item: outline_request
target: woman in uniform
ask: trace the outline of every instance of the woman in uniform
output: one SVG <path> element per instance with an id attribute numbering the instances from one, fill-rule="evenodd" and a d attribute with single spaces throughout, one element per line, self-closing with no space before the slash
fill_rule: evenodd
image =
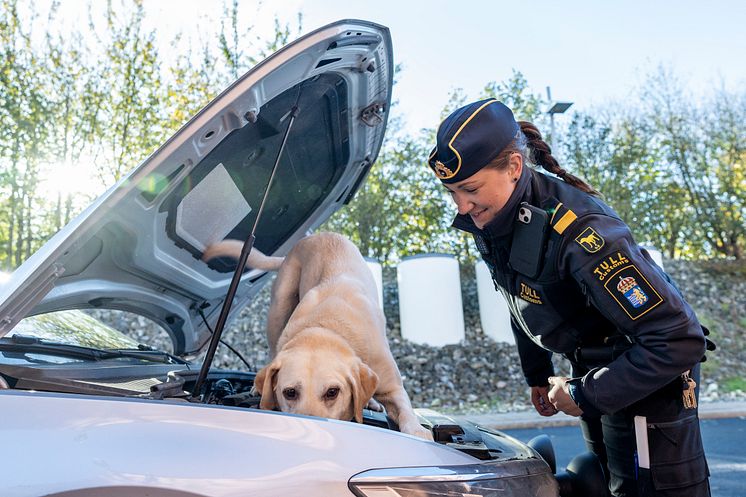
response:
<path id="1" fill-rule="evenodd" d="M 702 444 L 696 403 L 699 364 L 709 343 L 694 313 L 670 279 L 634 240 L 628 227 L 590 185 L 561 168 L 535 126 L 527 122 L 516 122 L 510 109 L 493 98 L 460 107 L 441 123 L 428 164 L 451 196 L 459 211 L 452 226 L 471 233 L 497 287 L 508 303 L 522 367 L 535 409 L 546 417 L 560 411 L 580 418 L 587 446 L 600 458 L 613 496 L 709 496 L 709 473 Z M 572 378 L 554 377 L 552 353 L 563 354 L 572 363 Z M 541 172 L 532 166 L 539 166 L 551 174 Z"/>

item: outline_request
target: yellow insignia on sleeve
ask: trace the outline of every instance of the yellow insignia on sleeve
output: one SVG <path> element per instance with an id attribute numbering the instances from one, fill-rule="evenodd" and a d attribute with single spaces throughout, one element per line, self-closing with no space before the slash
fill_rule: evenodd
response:
<path id="1" fill-rule="evenodd" d="M 653 309 L 663 302 L 663 298 L 633 264 L 620 269 L 616 272 L 605 282 L 604 287 L 607 291 L 622 308 L 631 319 L 635 320 Z"/>
<path id="2" fill-rule="evenodd" d="M 594 268 L 593 273 L 600 281 L 604 281 L 607 276 L 613 271 L 622 266 L 630 264 L 630 260 L 625 254 L 618 250 L 616 253 L 607 257 L 603 260 Z"/>
<path id="3" fill-rule="evenodd" d="M 567 209 L 563 209 L 564 212 L 557 222 L 553 224 L 553 228 L 559 235 L 563 234 L 566 229 L 577 219 L 577 215 L 571 210 Z M 552 218 L 552 221 L 559 210 L 559 205 Z"/>
<path id="4" fill-rule="evenodd" d="M 542 302 L 541 297 L 537 291 L 521 281 L 520 286 L 520 293 L 519 297 L 523 300 L 533 304 L 543 305 L 543 300 Z"/>
<path id="5" fill-rule="evenodd" d="M 590 253 L 594 253 L 599 251 L 604 246 L 605 242 L 603 238 L 591 227 L 589 226 L 574 240 L 585 250 Z"/>

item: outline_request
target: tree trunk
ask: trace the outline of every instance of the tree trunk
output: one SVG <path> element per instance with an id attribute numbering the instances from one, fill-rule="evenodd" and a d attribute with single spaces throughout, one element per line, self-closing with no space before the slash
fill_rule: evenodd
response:
<path id="1" fill-rule="evenodd" d="M 9 218 L 8 239 L 7 243 L 6 262 L 7 269 L 10 271 L 15 268 L 14 259 L 14 243 L 15 233 L 16 211 L 16 189 L 15 182 L 11 181 L 11 188 Z"/>
<path id="2" fill-rule="evenodd" d="M 24 260 L 28 259 L 32 253 L 32 243 L 33 239 L 32 224 L 32 216 L 33 208 L 32 203 L 33 193 L 29 189 L 26 196 L 26 219 L 25 252 L 24 256 Z"/>

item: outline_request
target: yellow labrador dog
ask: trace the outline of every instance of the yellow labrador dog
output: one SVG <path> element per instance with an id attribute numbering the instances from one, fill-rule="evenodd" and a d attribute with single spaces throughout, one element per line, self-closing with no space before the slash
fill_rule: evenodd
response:
<path id="1" fill-rule="evenodd" d="M 249 255 L 248 265 L 254 268 L 279 272 L 273 285 L 267 325 L 271 362 L 257 373 L 254 386 L 261 394 L 261 408 L 337 419 L 362 421 L 362 411 L 374 395 L 403 432 L 432 440 L 431 432 L 421 426 L 413 410 L 385 336 L 385 318 L 379 306 L 377 289 L 372 274 L 356 246 L 343 236 L 333 233 L 319 233 L 301 239 L 285 257 L 269 257 L 255 250 Z M 208 247 L 203 256 L 204 261 L 219 256 L 239 257 L 243 243 L 235 240 L 226 240 Z"/>

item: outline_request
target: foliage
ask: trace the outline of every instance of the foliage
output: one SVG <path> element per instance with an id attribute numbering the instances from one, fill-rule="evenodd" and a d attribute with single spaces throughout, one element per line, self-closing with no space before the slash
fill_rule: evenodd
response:
<path id="1" fill-rule="evenodd" d="M 34 207 L 38 202 L 36 190 L 39 179 L 39 165 L 48 151 L 45 146 L 53 129 L 48 123 L 52 107 L 45 91 L 48 87 L 50 73 L 46 71 L 39 72 L 36 68 L 47 65 L 45 59 L 31 49 L 31 31 L 24 30 L 16 0 L 3 0 L 0 4 L 0 44 L 2 56 L 0 60 L 0 193 L 5 200 L 0 207 L 0 217 L 2 224 L 0 243 L 4 249 L 2 258 L 6 267 L 15 267 L 30 255 L 35 245 L 46 234 L 39 230 L 38 219 L 33 218 Z"/>
<path id="2" fill-rule="evenodd" d="M 413 253 L 451 251 L 453 247 L 452 241 L 443 231 L 441 227 L 447 224 L 453 215 L 444 190 L 433 181 L 432 174 L 421 158 L 427 155 L 427 140 L 400 136 L 389 140 L 380 157 L 372 168 L 366 181 L 350 204 L 327 222 L 324 228 L 346 234 L 359 246 L 363 254 L 377 259 L 382 262 L 394 261 Z"/>
<path id="3" fill-rule="evenodd" d="M 530 93 L 528 82 L 520 71 L 513 70 L 512 74 L 507 80 L 500 82 L 491 81 L 484 88 L 483 92 L 484 97 L 490 97 L 495 98 L 501 101 L 513 111 L 516 120 L 520 120 L 532 122 L 540 126 L 546 122 L 545 114 L 542 109 L 545 107 L 546 103 L 539 95 Z"/>
<path id="4" fill-rule="evenodd" d="M 190 44 L 182 48 L 183 35 L 177 33 L 170 46 L 179 48 L 178 55 L 172 59 L 158 51 L 157 30 L 146 28 L 146 14 L 142 0 L 108 1 L 97 14 L 89 3 L 88 22 L 77 23 L 72 30 L 62 29 L 59 4 L 53 1 L 48 8 L 14 0 L 0 0 L 0 268 L 8 270 L 15 268 L 92 200 L 89 195 L 58 190 L 53 197 L 46 197 L 41 185 L 69 175 L 84 181 L 93 171 L 100 184 L 99 193 L 108 188 L 147 156 L 191 116 L 243 72 L 297 34 L 297 30 L 275 19 L 274 34 L 267 39 L 254 35 L 252 26 L 244 27 L 240 19 L 238 1 L 224 7 L 222 22 L 207 25 L 207 35 L 195 55 Z"/>
<path id="5" fill-rule="evenodd" d="M 165 91 L 159 68 L 160 57 L 155 45 L 155 31 L 145 31 L 143 23 L 145 14 L 141 0 L 132 4 L 132 9 L 116 9 L 109 2 L 105 15 L 105 28 L 99 40 L 103 45 L 103 53 L 95 69 L 96 97 L 94 104 L 97 109 L 94 126 L 99 141 L 93 146 L 97 172 L 103 184 L 110 185 L 119 180 L 131 167 L 142 159 L 143 152 L 150 153 L 168 136 L 162 125 L 161 110 L 165 101 Z"/>
<path id="6" fill-rule="evenodd" d="M 436 129 L 425 129 L 416 137 L 405 135 L 397 124 L 393 122 L 387 131 L 388 137 L 381 156 L 373 167 L 364 185 L 349 205 L 327 222 L 324 228 L 344 233 L 356 242 L 364 255 L 377 259 L 383 263 L 396 262 L 405 256 L 427 252 L 442 252 L 458 254 L 464 262 L 473 262 L 477 255 L 470 236 L 450 227 L 457 212 L 446 191 L 435 178 L 425 162 L 434 145 Z M 527 81 L 520 72 L 515 71 L 506 82 L 489 82 L 484 88 L 479 98 L 498 98 L 512 107 L 517 118 L 541 122 L 540 108 L 544 105 L 540 97 L 530 93 Z M 451 93 L 440 117 L 445 118 L 450 112 L 468 103 L 464 89 L 456 88 Z"/>
<path id="7" fill-rule="evenodd" d="M 726 379 L 724 383 L 724 388 L 725 392 L 732 392 L 737 391 L 746 392 L 746 380 L 740 377 L 731 377 Z"/>
<path id="8" fill-rule="evenodd" d="M 89 4 L 88 20 L 62 32 L 59 5 L 52 1 L 49 9 L 16 0 L 0 0 L 0 268 L 14 269 L 90 201 L 90 197 L 61 190 L 50 196 L 40 187 L 63 174 L 84 180 L 92 164 L 102 192 L 137 164 L 232 81 L 299 33 L 301 25 L 275 19 L 273 33 L 266 38 L 241 13 L 256 6 L 235 0 L 225 0 L 218 19 L 200 24 L 200 40 L 178 32 L 167 46 L 158 42 L 159 30 L 149 28 L 143 0 L 111 0 L 103 4 Z M 742 261 L 746 243 L 746 92 L 720 89 L 696 100 L 671 71 L 662 68 L 650 74 L 647 81 L 636 91 L 638 98 L 562 117 L 552 141 L 554 154 L 565 168 L 596 186 L 632 229 L 638 241 L 656 246 L 671 258 L 724 257 Z M 437 123 L 415 135 L 408 135 L 393 111 L 383 149 L 354 199 L 322 227 L 350 235 L 364 254 L 389 264 L 419 252 L 449 252 L 470 263 L 476 256 L 470 237 L 450 227 L 456 209 L 425 163 L 433 145 Z M 443 104 L 441 118 L 468 101 L 494 96 L 512 108 L 517 119 L 530 121 L 546 132 L 549 124 L 543 98 L 532 91 L 521 71 L 515 70 L 504 79 L 487 82 L 477 96 L 470 96 L 461 88 L 454 89 Z"/>
<path id="9" fill-rule="evenodd" d="M 632 228 L 638 240 L 659 248 L 670 258 L 726 256 L 742 260 L 746 246 L 746 178 L 744 160 L 746 156 L 746 93 L 733 93 L 721 90 L 704 99 L 699 105 L 670 71 L 660 69 L 650 75 L 640 92 L 640 103 L 614 113 L 576 114 L 563 140 L 564 150 L 569 166 L 599 188 L 607 201 Z"/>

